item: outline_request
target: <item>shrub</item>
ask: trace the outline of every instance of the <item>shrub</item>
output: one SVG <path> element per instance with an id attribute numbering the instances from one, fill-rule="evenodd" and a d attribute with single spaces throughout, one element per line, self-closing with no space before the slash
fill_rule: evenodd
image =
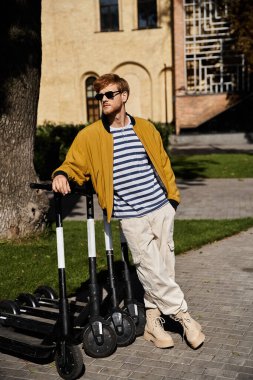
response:
<path id="1" fill-rule="evenodd" d="M 159 132 L 162 138 L 164 148 L 168 154 L 169 146 L 169 136 L 173 133 L 174 129 L 173 125 L 171 124 L 162 123 L 158 122 L 153 122 L 153 123 Z"/>
<path id="2" fill-rule="evenodd" d="M 37 127 L 35 139 L 35 144 L 34 161 L 35 169 L 41 181 L 42 180 L 49 180 L 53 171 L 62 163 L 69 148 L 72 142 L 77 134 L 86 125 L 62 124 L 58 125 L 50 122 L 47 122 L 42 125 Z"/>

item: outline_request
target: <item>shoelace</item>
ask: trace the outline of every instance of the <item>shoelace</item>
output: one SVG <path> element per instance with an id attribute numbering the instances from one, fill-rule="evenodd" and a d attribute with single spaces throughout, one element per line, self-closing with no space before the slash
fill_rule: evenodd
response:
<path id="1" fill-rule="evenodd" d="M 162 330 L 164 330 L 162 325 L 166 322 L 165 321 L 164 318 L 160 317 L 156 317 L 155 320 L 155 326 L 161 329 Z"/>
<path id="2" fill-rule="evenodd" d="M 183 335 L 182 340 L 183 338 L 184 337 L 186 333 L 186 329 L 188 328 L 187 323 L 191 323 L 191 318 L 189 317 L 176 317 L 176 315 L 173 319 L 181 324 L 183 328 Z"/>

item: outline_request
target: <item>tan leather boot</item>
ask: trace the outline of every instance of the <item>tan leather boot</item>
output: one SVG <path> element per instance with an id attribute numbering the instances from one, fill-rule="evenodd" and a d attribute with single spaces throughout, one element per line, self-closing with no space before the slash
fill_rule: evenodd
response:
<path id="1" fill-rule="evenodd" d="M 192 318 L 188 312 L 184 312 L 180 311 L 174 316 L 173 317 L 174 320 L 179 322 L 183 326 L 184 332 L 184 336 L 192 348 L 195 349 L 202 345 L 205 339 L 205 336 L 201 330 L 202 330 L 201 325 Z"/>
<path id="2" fill-rule="evenodd" d="M 144 334 L 144 338 L 145 340 L 153 342 L 156 347 L 161 348 L 166 348 L 173 347 L 174 345 L 172 338 L 169 333 L 164 330 L 163 326 L 162 326 L 165 322 L 163 318 L 161 318 L 161 314 L 159 310 L 157 308 L 155 309 L 147 309 L 146 312 L 146 322 Z"/>

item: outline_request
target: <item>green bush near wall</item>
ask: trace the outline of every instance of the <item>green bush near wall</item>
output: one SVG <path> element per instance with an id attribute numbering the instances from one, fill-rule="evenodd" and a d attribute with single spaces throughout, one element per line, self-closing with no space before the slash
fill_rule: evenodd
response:
<path id="1" fill-rule="evenodd" d="M 174 127 L 172 124 L 168 124 L 156 122 L 152 122 L 155 126 L 159 132 L 162 138 L 163 144 L 164 147 L 168 154 L 169 146 L 169 138 L 172 133 L 174 133 Z"/>
<path id="2" fill-rule="evenodd" d="M 37 127 L 35 139 L 34 164 L 36 172 L 40 180 L 50 180 L 52 172 L 63 162 L 66 154 L 77 133 L 87 125 L 79 124 L 57 124 L 50 122 L 45 122 L 44 124 Z M 160 123 L 154 123 L 154 124 L 161 134 L 164 146 L 167 149 L 169 142 L 169 135 L 171 131 L 171 126 Z"/>
<path id="3" fill-rule="evenodd" d="M 53 171 L 62 163 L 69 148 L 72 142 L 77 134 L 81 129 L 85 127 L 84 125 L 64 124 L 59 124 L 59 125 L 49 122 L 37 127 L 35 139 L 34 164 L 36 172 L 41 180 L 49 180 Z"/>

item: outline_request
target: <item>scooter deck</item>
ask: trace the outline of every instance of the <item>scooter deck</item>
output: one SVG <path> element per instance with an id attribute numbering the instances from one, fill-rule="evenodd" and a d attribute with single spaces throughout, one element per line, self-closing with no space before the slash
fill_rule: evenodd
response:
<path id="1" fill-rule="evenodd" d="M 27 332 L 27 331 L 34 332 L 40 334 L 47 335 L 52 333 L 55 327 L 55 320 L 52 320 L 34 316 L 24 315 L 25 314 L 18 315 L 20 314 L 16 315 L 1 312 L 0 317 L 0 324 L 5 327 L 11 327 Z"/>
<path id="2" fill-rule="evenodd" d="M 59 308 L 59 300 L 57 299 L 53 300 L 44 298 L 37 301 L 41 307 L 47 308 L 47 310 L 58 310 Z M 80 313 L 83 309 L 83 308 L 87 306 L 88 301 L 86 302 L 82 302 L 70 300 L 69 303 L 70 312 L 75 313 L 75 312 Z"/>
<path id="3" fill-rule="evenodd" d="M 59 314 L 59 303 L 57 308 L 55 308 L 56 303 L 52 308 L 51 305 L 46 303 L 41 302 L 39 307 L 23 306 L 19 307 L 23 317 L 24 315 L 43 318 L 48 319 L 54 321 L 58 318 Z M 73 319 L 73 326 L 79 325 L 82 326 L 86 325 L 90 311 L 88 303 L 84 303 L 75 301 L 71 301 L 69 304 L 70 314 Z"/>
<path id="4" fill-rule="evenodd" d="M 16 331 L 10 327 L 4 327 L 0 325 L 0 349 L 5 352 L 8 352 L 12 354 L 20 355 L 36 359 L 49 359 L 56 347 L 54 344 L 49 345 L 43 344 L 43 340 L 36 337 L 23 334 Z"/>
<path id="5" fill-rule="evenodd" d="M 58 318 L 59 314 L 59 311 L 60 310 L 45 306 L 40 307 L 22 306 L 20 308 L 20 313 L 21 311 L 22 315 L 28 315 L 36 317 L 40 317 L 46 319 L 54 320 L 54 321 Z"/>

